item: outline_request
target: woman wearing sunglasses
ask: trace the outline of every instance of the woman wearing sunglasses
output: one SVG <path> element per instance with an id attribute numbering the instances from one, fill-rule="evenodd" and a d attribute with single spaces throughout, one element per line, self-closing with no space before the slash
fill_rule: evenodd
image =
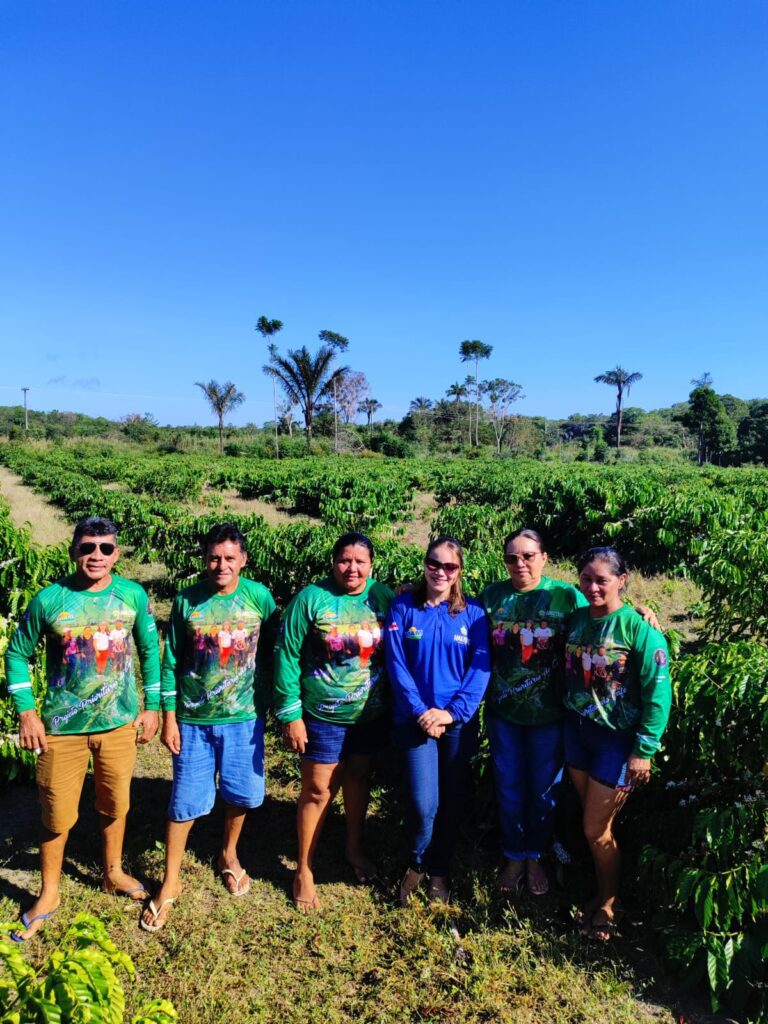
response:
<path id="1" fill-rule="evenodd" d="M 486 587 L 481 596 L 494 638 L 491 679 L 486 700 L 486 722 L 495 781 L 505 863 L 497 884 L 502 892 L 513 893 L 524 884 L 533 896 L 546 895 L 550 885 L 540 860 L 552 842 L 555 806 L 564 763 L 563 723 L 566 665 L 578 661 L 579 671 L 589 676 L 593 659 L 586 646 L 565 649 L 565 639 L 571 616 L 589 602 L 574 585 L 547 577 L 542 573 L 549 557 L 540 533 L 524 527 L 506 537 L 502 551 L 509 578 Z M 637 612 L 656 630 L 659 622 L 651 611 L 638 604 Z M 639 622 L 639 616 L 628 608 L 627 614 Z"/>
<path id="2" fill-rule="evenodd" d="M 400 900 L 404 905 L 429 874 L 429 898 L 442 903 L 449 900 L 449 868 L 461 819 L 470 759 L 477 748 L 478 711 L 490 674 L 488 621 L 479 602 L 465 597 L 462 587 L 463 550 L 455 538 L 443 536 L 430 543 L 426 553 L 424 576 L 414 589 L 397 597 L 390 608 L 385 635 L 386 660 L 394 698 L 394 737 L 404 759 L 406 823 L 409 847 L 409 864 L 400 886 Z"/>
<path id="3" fill-rule="evenodd" d="M 513 892 L 525 883 L 531 895 L 546 895 L 549 883 L 540 859 L 551 845 L 557 789 L 563 771 L 563 647 L 568 616 L 588 602 L 573 585 L 543 576 L 548 556 L 540 534 L 525 527 L 505 537 L 503 556 L 510 579 L 490 585 L 480 595 L 494 636 L 492 674 L 486 702 L 486 719 L 496 788 L 505 862 L 498 884 L 502 892 Z"/>

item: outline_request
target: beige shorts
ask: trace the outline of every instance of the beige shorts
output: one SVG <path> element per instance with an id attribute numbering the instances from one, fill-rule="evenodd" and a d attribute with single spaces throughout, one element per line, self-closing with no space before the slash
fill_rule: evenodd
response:
<path id="1" fill-rule="evenodd" d="M 36 777 L 40 797 L 43 825 L 49 832 L 60 833 L 68 831 L 77 822 L 80 798 L 91 755 L 93 759 L 97 812 L 116 819 L 127 814 L 130 803 L 130 784 L 136 761 L 137 729 L 130 723 L 121 727 L 104 732 L 89 734 L 47 736 L 48 750 L 38 758 Z"/>

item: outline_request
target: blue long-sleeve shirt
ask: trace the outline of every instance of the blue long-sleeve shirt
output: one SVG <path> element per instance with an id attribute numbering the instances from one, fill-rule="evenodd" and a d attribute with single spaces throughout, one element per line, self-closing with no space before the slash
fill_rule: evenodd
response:
<path id="1" fill-rule="evenodd" d="M 399 723 L 411 720 L 433 707 L 448 711 L 456 722 L 466 722 L 476 713 L 490 679 L 490 655 L 487 617 L 481 605 L 473 599 L 468 599 L 464 610 L 451 615 L 446 601 L 436 607 L 415 605 L 412 593 L 405 593 L 396 598 L 391 605 L 385 631 L 385 649 L 388 672 L 394 697 L 394 721 Z"/>

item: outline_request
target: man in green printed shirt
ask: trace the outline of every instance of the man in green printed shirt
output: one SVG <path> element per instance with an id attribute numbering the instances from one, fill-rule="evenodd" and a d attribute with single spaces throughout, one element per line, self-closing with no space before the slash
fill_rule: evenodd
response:
<path id="1" fill-rule="evenodd" d="M 31 601 L 5 653 L 8 688 L 19 715 L 21 747 L 38 752 L 37 779 L 42 809 L 40 853 L 42 885 L 39 897 L 21 919 L 25 929 L 12 933 L 14 941 L 25 942 L 57 908 L 64 852 L 68 835 L 78 816 L 78 805 L 89 761 L 93 755 L 96 796 L 102 835 L 105 891 L 140 901 L 146 895 L 140 883 L 122 870 L 121 862 L 131 779 L 136 759 L 136 744 L 150 742 L 158 728 L 160 670 L 157 631 L 147 595 L 142 586 L 111 573 L 119 554 L 115 523 L 101 517 L 90 517 L 76 524 L 70 551 L 76 572 L 44 589 Z M 47 688 L 40 717 L 37 712 L 28 665 L 42 636 L 46 641 Z M 140 712 L 133 657 L 134 641 L 141 663 L 145 710 Z"/>
<path id="2" fill-rule="evenodd" d="M 189 831 L 197 818 L 209 813 L 215 802 L 217 772 L 220 792 L 226 804 L 224 834 L 217 864 L 225 886 L 232 896 L 244 896 L 251 884 L 238 858 L 237 845 L 248 809 L 260 806 L 264 798 L 264 713 L 268 702 L 272 647 L 276 630 L 276 611 L 273 597 L 263 585 L 239 575 L 247 562 L 246 539 L 236 525 L 224 524 L 212 527 L 202 542 L 207 578 L 183 590 L 174 601 L 163 660 L 161 699 L 164 714 L 162 740 L 173 756 L 173 785 L 168 811 L 164 883 L 139 921 L 143 930 L 156 931 L 165 926 L 171 904 L 181 891 L 180 871 Z"/>

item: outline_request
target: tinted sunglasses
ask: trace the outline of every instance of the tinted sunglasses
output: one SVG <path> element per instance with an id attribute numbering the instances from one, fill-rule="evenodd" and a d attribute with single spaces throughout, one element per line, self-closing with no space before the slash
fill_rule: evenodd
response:
<path id="1" fill-rule="evenodd" d="M 98 548 L 101 553 L 107 556 L 112 555 L 116 549 L 116 545 L 109 542 L 83 542 L 78 545 L 78 553 L 82 555 L 87 555 L 91 554 Z"/>
<path id="2" fill-rule="evenodd" d="M 527 563 L 532 562 L 540 552 L 527 552 L 520 554 L 505 553 L 503 559 L 506 564 L 514 565 L 521 560 Z"/>
<path id="3" fill-rule="evenodd" d="M 457 563 L 447 562 L 441 562 L 432 558 L 426 558 L 425 563 L 426 567 L 434 571 L 442 570 L 447 576 L 455 573 L 460 570 L 461 566 Z"/>

